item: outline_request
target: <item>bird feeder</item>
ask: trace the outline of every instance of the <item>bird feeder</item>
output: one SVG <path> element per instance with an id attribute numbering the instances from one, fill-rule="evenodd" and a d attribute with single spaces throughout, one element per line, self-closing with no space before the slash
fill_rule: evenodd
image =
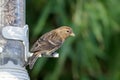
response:
<path id="1" fill-rule="evenodd" d="M 27 61 L 29 45 L 28 40 L 28 27 L 29 26 L 25 25 L 25 0 L 0 0 L 0 80 L 29 80 L 29 77 L 27 72 L 25 68 L 21 66 L 25 65 L 24 64 L 26 60 Z"/>
<path id="2" fill-rule="evenodd" d="M 30 80 L 26 69 L 22 66 L 27 62 L 28 57 L 32 56 L 32 54 L 29 54 L 29 49 L 28 32 L 28 27 L 25 23 L 25 0 L 0 0 L 0 80 Z M 53 55 L 48 57 L 59 57 L 59 54 L 57 53 L 56 53 Z M 40 56 L 41 58 L 41 55 Z"/>

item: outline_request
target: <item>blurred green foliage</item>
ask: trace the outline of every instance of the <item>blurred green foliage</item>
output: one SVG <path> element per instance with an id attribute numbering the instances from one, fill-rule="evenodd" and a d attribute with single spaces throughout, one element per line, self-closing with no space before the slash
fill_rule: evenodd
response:
<path id="1" fill-rule="evenodd" d="M 31 70 L 28 69 L 31 79 L 32 80 L 120 80 L 120 27 L 120 17 L 119 19 L 120 13 L 120 0 L 27 0 L 26 5 L 26 19 L 30 29 L 30 45 L 32 46 L 35 41 L 43 34 L 62 25 L 67 25 L 72 27 L 74 32 L 75 32 L 76 36 L 68 39 L 67 40 L 61 48 L 57 52 L 61 53 L 59 58 L 39 58 L 36 63 L 33 69 Z"/>

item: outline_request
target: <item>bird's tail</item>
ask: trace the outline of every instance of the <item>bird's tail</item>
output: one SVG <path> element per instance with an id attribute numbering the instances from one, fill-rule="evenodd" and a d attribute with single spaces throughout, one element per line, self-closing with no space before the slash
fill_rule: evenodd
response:
<path id="1" fill-rule="evenodd" d="M 28 58 L 28 62 L 26 62 L 24 66 L 30 65 L 29 66 L 29 68 L 32 69 L 35 63 L 39 56 L 39 54 L 35 53 L 30 57 Z"/>

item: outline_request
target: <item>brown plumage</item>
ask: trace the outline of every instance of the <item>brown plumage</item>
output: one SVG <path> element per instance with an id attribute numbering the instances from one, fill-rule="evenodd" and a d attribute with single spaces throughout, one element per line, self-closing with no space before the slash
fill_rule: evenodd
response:
<path id="1" fill-rule="evenodd" d="M 31 70 L 34 64 L 38 58 L 40 54 L 43 55 L 41 54 L 45 55 L 43 54 L 48 55 L 50 55 L 56 51 L 56 50 L 60 48 L 61 44 L 62 45 L 66 38 L 68 38 L 70 36 L 74 36 L 74 34 L 71 28 L 67 26 L 64 26 L 60 27 L 51 31 L 47 33 L 42 36 L 36 41 L 31 49 L 31 51 L 33 54 L 28 60 L 28 62 L 24 65 L 27 66 L 28 64 Z"/>

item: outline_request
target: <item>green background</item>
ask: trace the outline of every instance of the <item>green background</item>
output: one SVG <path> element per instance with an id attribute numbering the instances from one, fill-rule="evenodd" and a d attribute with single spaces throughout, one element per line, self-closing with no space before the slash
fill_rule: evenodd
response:
<path id="1" fill-rule="evenodd" d="M 30 46 L 32 46 L 35 41 L 43 34 L 47 32 L 60 26 L 65 25 L 72 27 L 74 32 L 76 35 L 75 37 L 71 37 L 65 41 L 64 45 L 57 51 L 60 55 L 60 57 L 58 58 L 39 58 L 36 63 L 33 69 L 29 70 L 27 67 L 31 80 L 120 80 L 120 0 L 26 0 L 26 22 L 29 26 L 30 34 L 29 33 L 30 41 Z"/>

